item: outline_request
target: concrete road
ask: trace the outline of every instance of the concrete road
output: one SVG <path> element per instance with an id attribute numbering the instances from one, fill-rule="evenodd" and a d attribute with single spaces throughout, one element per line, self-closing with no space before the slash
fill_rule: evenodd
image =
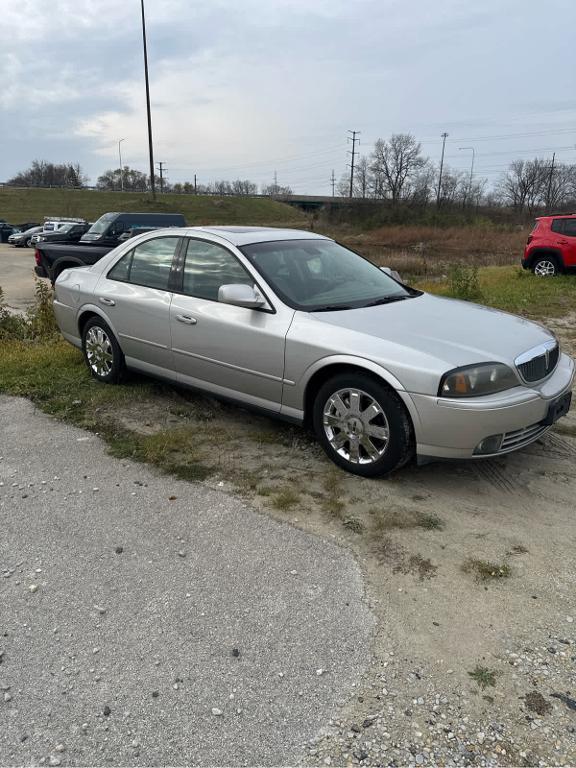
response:
<path id="1" fill-rule="evenodd" d="M 34 278 L 34 250 L 30 248 L 16 248 L 0 242 L 0 286 L 3 290 L 5 299 L 10 308 L 24 311 L 33 302 L 35 289 Z"/>
<path id="2" fill-rule="evenodd" d="M 255 513 L 238 500 L 202 486 L 180 482 L 137 464 L 110 458 L 98 438 L 36 412 L 26 400 L 0 398 L 0 765 L 285 765 L 297 762 L 303 743 L 314 736 L 336 711 L 336 701 L 348 697 L 368 660 L 373 617 L 363 601 L 363 582 L 358 568 L 348 553 L 330 543 Z"/>

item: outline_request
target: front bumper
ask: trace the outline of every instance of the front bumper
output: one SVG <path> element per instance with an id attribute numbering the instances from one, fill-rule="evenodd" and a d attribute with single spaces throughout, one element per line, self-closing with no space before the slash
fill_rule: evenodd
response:
<path id="1" fill-rule="evenodd" d="M 533 442 L 550 428 L 545 422 L 551 403 L 572 389 L 575 373 L 574 360 L 562 353 L 554 373 L 542 383 L 534 387 L 519 387 L 491 396 L 458 400 L 411 393 L 410 397 L 417 412 L 418 420 L 415 424 L 418 456 L 425 457 L 452 458 L 484 458 L 491 455 L 499 455 L 519 449 Z M 484 439 L 497 434 L 503 435 L 503 439 L 497 452 L 480 456 L 473 454 L 476 448 Z"/>

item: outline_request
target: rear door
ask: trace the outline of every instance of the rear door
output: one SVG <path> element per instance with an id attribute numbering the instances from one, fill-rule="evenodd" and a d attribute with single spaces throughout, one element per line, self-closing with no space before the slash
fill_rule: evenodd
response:
<path id="1" fill-rule="evenodd" d="M 172 369 L 172 357 L 170 339 L 170 307 L 173 293 L 169 289 L 173 265 L 180 243 L 180 237 L 158 237 L 144 241 L 125 254 L 100 278 L 95 291 L 95 300 L 109 318 L 125 356 L 139 363 L 140 368 L 153 372 L 159 368 L 166 372 Z"/>
<path id="2" fill-rule="evenodd" d="M 559 243 L 562 247 L 564 265 L 567 267 L 576 267 L 576 216 L 575 218 L 565 219 L 562 220 L 562 232 L 559 238 Z"/>
<path id="3" fill-rule="evenodd" d="M 218 302 L 219 286 L 230 284 L 256 284 L 255 277 L 233 252 L 221 244 L 194 238 L 186 238 L 181 282 L 173 297 L 170 312 L 172 346 L 175 366 L 183 383 L 199 386 L 274 411 L 280 411 L 283 385 L 285 338 L 295 312 L 279 303 L 266 309 L 251 309 Z"/>

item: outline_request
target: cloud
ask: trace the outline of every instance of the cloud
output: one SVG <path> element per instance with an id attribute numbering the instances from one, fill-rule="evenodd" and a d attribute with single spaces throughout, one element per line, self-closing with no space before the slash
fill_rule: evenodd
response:
<path id="1" fill-rule="evenodd" d="M 529 56 L 526 41 L 554 34 L 554 20 L 560 14 L 569 29 L 576 20 L 576 8 L 557 0 L 550 0 L 545 19 L 533 0 L 486 0 L 480 5 L 451 0 L 401 2 L 394 0 L 289 0 L 146 0 L 154 134 L 156 158 L 167 163 L 171 180 L 190 178 L 195 171 L 206 177 L 241 175 L 269 181 L 276 169 L 282 182 L 307 191 L 327 191 L 332 167 L 338 177 L 346 166 L 346 130 L 361 130 L 361 152 L 368 152 L 374 139 L 400 131 L 416 133 L 432 156 L 444 129 L 453 137 L 506 132 L 506 124 L 548 129 L 564 125 L 576 112 L 559 111 L 572 89 L 571 41 L 555 37 L 554 59 Z M 0 61 L 4 77 L 0 100 L 0 138 L 11 146 L 2 172 L 9 176 L 38 156 L 53 160 L 79 160 L 93 178 L 116 162 L 118 138 L 123 138 L 126 161 L 145 170 L 148 164 L 139 3 L 98 0 L 3 0 L 3 39 Z M 479 170 L 495 165 L 487 156 L 504 148 L 496 140 L 479 154 Z M 529 140 L 506 144 L 510 152 L 538 145 Z"/>

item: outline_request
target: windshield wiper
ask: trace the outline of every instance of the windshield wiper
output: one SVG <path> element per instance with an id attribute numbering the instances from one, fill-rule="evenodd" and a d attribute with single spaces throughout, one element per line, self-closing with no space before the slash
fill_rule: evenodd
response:
<path id="1" fill-rule="evenodd" d="M 409 295 L 393 295 L 395 296 L 384 297 L 363 305 L 362 304 L 362 308 L 370 307 L 380 305 L 391 303 L 407 299 L 414 298 Z"/>
<path id="2" fill-rule="evenodd" d="M 343 310 L 347 310 L 359 308 L 355 306 L 340 304 L 334 305 L 326 305 L 315 308 L 308 311 L 313 312 L 322 312 Z"/>

